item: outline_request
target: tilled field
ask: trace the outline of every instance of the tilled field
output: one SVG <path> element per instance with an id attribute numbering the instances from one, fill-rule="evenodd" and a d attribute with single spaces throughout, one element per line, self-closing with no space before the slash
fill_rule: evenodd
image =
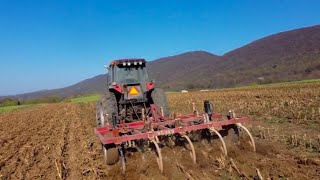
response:
<path id="1" fill-rule="evenodd" d="M 162 148 L 162 152 L 164 164 L 164 173 L 160 175 L 154 154 L 150 152 L 142 153 L 127 154 L 128 160 L 126 176 L 121 176 L 120 163 L 108 168 L 104 163 L 100 151 L 100 144 L 93 131 L 95 124 L 95 114 L 94 103 L 81 103 L 77 104 L 67 103 L 59 103 L 61 104 L 40 105 L 0 115 L 0 179 L 252 179 L 257 178 L 258 170 L 264 178 L 283 179 L 320 179 L 320 168 L 319 153 L 310 153 L 288 149 L 286 145 L 277 142 L 264 139 L 256 139 L 257 152 L 253 153 L 250 147 L 244 139 L 239 147 L 229 144 L 228 151 L 228 157 L 223 157 L 220 148 L 220 144 L 218 140 L 211 142 L 203 141 L 194 143 L 197 155 L 197 165 L 193 164 L 188 151 L 181 147 L 170 148 L 166 147 Z M 250 125 L 255 127 L 259 121 Z"/>

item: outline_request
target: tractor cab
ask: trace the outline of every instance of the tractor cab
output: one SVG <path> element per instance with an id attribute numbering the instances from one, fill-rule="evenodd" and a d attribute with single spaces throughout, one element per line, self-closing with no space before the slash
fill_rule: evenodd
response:
<path id="1" fill-rule="evenodd" d="M 128 102 L 128 100 L 132 100 L 147 101 L 147 91 L 154 89 L 154 82 L 151 82 L 149 79 L 146 67 L 146 63 L 145 59 L 139 58 L 133 59 L 123 59 L 115 60 L 110 63 L 108 77 L 108 82 L 109 90 L 119 96 L 123 96 L 120 98 L 122 99 L 121 103 Z"/>
<path id="2" fill-rule="evenodd" d="M 146 63 L 145 59 L 122 59 L 118 60 L 112 61 L 109 67 L 110 71 L 109 75 L 111 76 L 110 82 L 112 83 L 121 84 L 134 84 L 138 83 L 147 82 L 149 81 L 147 72 L 146 67 Z"/>

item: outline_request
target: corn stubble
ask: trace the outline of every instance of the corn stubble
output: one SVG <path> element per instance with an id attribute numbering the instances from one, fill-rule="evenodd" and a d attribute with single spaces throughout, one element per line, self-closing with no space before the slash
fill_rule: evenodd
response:
<path id="1" fill-rule="evenodd" d="M 292 85 L 248 88 L 229 89 L 200 92 L 176 93 L 168 93 L 167 95 L 171 111 L 177 114 L 192 113 L 192 103 L 196 103 L 196 108 L 199 112 L 203 112 L 203 100 L 209 100 L 214 103 L 214 111 L 226 114 L 229 110 L 233 110 L 239 115 L 249 116 L 255 120 L 263 121 L 264 123 L 271 124 L 272 128 L 255 127 L 252 131 L 257 138 L 261 138 L 269 140 L 277 140 L 285 142 L 292 147 L 302 146 L 316 151 L 320 150 L 320 144 L 318 138 L 320 134 L 305 135 L 304 133 L 296 132 L 290 132 L 284 134 L 285 129 L 276 126 L 280 124 L 290 124 L 297 127 L 305 127 L 308 129 L 318 129 L 320 126 L 320 82 L 315 83 L 295 84 Z"/>

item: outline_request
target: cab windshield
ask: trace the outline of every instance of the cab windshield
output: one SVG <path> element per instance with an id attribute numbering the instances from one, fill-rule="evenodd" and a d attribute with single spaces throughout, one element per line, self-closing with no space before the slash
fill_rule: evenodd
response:
<path id="1" fill-rule="evenodd" d="M 124 66 L 119 64 L 115 69 L 115 74 L 116 79 L 115 79 L 117 83 L 122 84 L 128 84 L 132 83 L 132 84 L 136 83 L 147 82 L 149 81 L 147 73 L 145 66 L 145 64 L 138 66 Z"/>

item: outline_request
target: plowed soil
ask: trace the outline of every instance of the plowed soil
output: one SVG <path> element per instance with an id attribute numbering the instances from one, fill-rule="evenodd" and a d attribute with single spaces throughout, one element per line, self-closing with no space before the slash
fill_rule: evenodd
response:
<path id="1" fill-rule="evenodd" d="M 197 164 L 193 164 L 188 151 L 182 147 L 162 147 L 162 153 L 164 164 L 164 174 L 159 172 L 154 153 L 148 152 L 143 153 L 139 152 L 127 154 L 127 172 L 125 176 L 121 175 L 120 163 L 110 167 L 104 164 L 101 154 L 101 146 L 93 131 L 95 124 L 95 108 L 93 103 L 83 103 L 77 104 L 62 103 L 58 104 L 40 105 L 0 115 L 0 179 L 251 179 L 258 178 L 258 170 L 263 178 L 282 179 L 320 179 L 320 168 L 319 153 L 310 153 L 288 149 L 286 145 L 276 142 L 272 142 L 261 139 L 256 139 L 257 152 L 254 153 L 244 137 L 239 146 L 231 143 L 228 146 L 228 157 L 222 156 L 219 139 L 212 142 L 205 141 L 194 142 L 197 156 Z"/>

